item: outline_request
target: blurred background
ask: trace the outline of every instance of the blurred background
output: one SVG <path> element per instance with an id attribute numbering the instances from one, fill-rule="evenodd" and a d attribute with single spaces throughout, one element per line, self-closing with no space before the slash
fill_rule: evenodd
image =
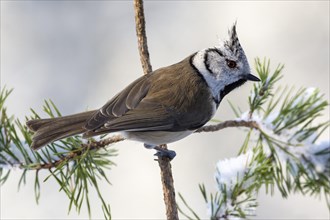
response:
<path id="1" fill-rule="evenodd" d="M 44 99 L 52 98 L 64 115 L 101 107 L 109 99 L 132 81 L 143 74 L 138 54 L 134 18 L 133 3 L 129 1 L 27 1 L 1 1 L 1 87 L 15 88 L 7 103 L 9 112 L 23 120 L 30 112 L 30 106 L 40 112 Z M 237 29 L 240 40 L 252 67 L 256 57 L 270 57 L 273 69 L 279 63 L 285 64 L 284 77 L 280 84 L 298 87 L 318 87 L 329 101 L 329 1 L 243 1 L 145 1 L 145 9 L 148 41 L 153 69 L 169 65 L 179 61 L 197 50 L 217 45 L 219 39 L 227 38 L 227 30 L 237 21 Z M 165 213 L 158 165 L 154 160 L 153 151 L 145 149 L 140 143 L 126 141 L 115 145 L 119 152 L 119 156 L 113 159 L 118 165 L 107 173 L 112 186 L 105 183 L 101 185 L 104 196 L 111 205 L 113 219 L 165 219 Z M 245 132 L 237 129 L 227 129 L 220 132 L 193 135 L 169 146 L 178 153 L 172 164 L 176 191 L 182 194 L 191 206 L 201 217 L 206 218 L 206 207 L 198 187 L 198 183 L 204 183 L 209 191 L 215 191 L 214 172 L 218 160 L 235 156 L 244 140 Z M 68 200 L 55 181 L 50 180 L 42 184 L 40 205 L 35 204 L 33 185 L 34 172 L 30 174 L 26 184 L 18 192 L 17 187 L 21 171 L 15 169 L 7 182 L 1 187 L 0 219 L 88 219 L 87 210 L 78 215 L 73 210 L 68 216 Z M 283 199 L 277 190 L 273 196 L 267 195 L 263 189 L 258 198 L 260 206 L 257 210 L 256 219 L 329 219 L 329 214 L 324 197 L 318 198 L 299 195 L 290 195 L 288 199 Z M 220 120 L 233 119 L 234 115 L 229 106 L 228 99 L 243 110 L 247 110 L 247 98 L 253 83 L 247 83 L 224 99 L 215 117 Z M 92 218 L 103 218 L 101 206 L 96 194 L 91 190 Z M 325 112 L 322 120 L 329 120 L 329 112 Z M 329 139 L 328 130 L 320 139 Z"/>

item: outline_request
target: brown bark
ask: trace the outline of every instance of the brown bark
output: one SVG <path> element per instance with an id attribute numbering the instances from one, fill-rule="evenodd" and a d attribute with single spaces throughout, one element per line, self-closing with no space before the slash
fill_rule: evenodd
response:
<path id="1" fill-rule="evenodd" d="M 58 160 L 51 163 L 40 164 L 39 166 L 32 167 L 28 168 L 32 170 L 48 169 L 56 167 L 64 161 L 66 160 L 69 161 L 82 154 L 88 149 L 91 150 L 95 150 L 106 147 L 110 144 L 113 144 L 125 140 L 124 136 L 119 135 L 115 135 L 108 138 L 98 141 L 88 143 L 83 145 L 80 151 L 76 151 L 73 153 L 69 154 Z M 202 127 L 195 131 L 196 133 L 209 132 L 215 132 L 226 128 L 233 127 L 244 127 L 256 129 L 260 130 L 258 123 L 254 121 L 234 120 L 229 120 L 213 125 L 209 125 Z M 170 163 L 163 160 L 158 160 L 159 164 L 165 171 L 165 173 L 169 173 L 166 171 L 171 169 Z M 162 176 L 162 180 L 163 184 L 173 184 L 173 178 L 163 178 L 170 175 L 167 174 Z M 161 147 L 166 148 L 166 145 L 162 145 Z M 164 165 L 168 164 L 168 166 Z M 165 194 L 165 190 L 164 193 Z"/>
<path id="2" fill-rule="evenodd" d="M 227 121 L 213 125 L 210 125 L 202 127 L 196 130 L 195 132 L 199 133 L 202 132 L 213 132 L 218 131 L 225 128 L 232 127 L 246 127 L 250 128 L 259 129 L 259 127 L 258 123 L 254 121 L 236 120 L 229 120 Z"/>
<path id="3" fill-rule="evenodd" d="M 175 192 L 171 167 L 170 161 L 168 158 L 164 158 L 158 157 L 158 162 L 160 167 L 161 175 L 161 179 L 163 187 L 164 201 L 165 202 L 167 219 L 170 220 L 178 220 L 178 212 L 175 197 Z M 135 19 L 136 25 L 136 32 L 138 41 L 138 45 L 142 67 L 145 75 L 152 72 L 152 67 L 150 63 L 150 59 L 148 50 L 146 33 L 145 28 L 145 21 L 143 5 L 143 0 L 134 0 Z M 167 149 L 167 145 L 163 145 L 160 147 Z"/>
<path id="4" fill-rule="evenodd" d="M 138 48 L 141 62 L 144 73 L 145 74 L 152 72 L 152 67 L 150 62 L 150 58 L 148 49 L 146 32 L 145 21 L 143 4 L 143 0 L 134 0 L 135 21 L 136 25 L 136 32 L 138 43 Z"/>

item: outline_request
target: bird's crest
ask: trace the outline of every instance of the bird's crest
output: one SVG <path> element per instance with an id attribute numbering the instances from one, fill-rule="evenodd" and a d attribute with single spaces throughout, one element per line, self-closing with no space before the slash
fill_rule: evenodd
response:
<path id="1" fill-rule="evenodd" d="M 229 40 L 225 41 L 225 47 L 226 47 L 233 52 L 232 53 L 236 56 L 238 56 L 242 50 L 242 48 L 239 41 L 236 30 L 236 21 L 229 31 L 228 30 Z"/>

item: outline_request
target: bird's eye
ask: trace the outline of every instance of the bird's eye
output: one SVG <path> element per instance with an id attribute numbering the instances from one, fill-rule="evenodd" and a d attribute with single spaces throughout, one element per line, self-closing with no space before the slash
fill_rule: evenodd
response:
<path id="1" fill-rule="evenodd" d="M 231 60 L 226 60 L 227 64 L 228 67 L 233 69 L 234 68 L 238 65 L 237 64 L 235 61 Z"/>

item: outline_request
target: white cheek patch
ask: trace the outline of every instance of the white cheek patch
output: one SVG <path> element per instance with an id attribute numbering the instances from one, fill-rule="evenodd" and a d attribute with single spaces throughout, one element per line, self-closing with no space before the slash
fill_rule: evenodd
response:
<path id="1" fill-rule="evenodd" d="M 206 59 L 205 63 L 210 72 L 212 72 L 216 79 L 218 79 L 220 78 L 221 68 L 222 64 L 223 66 L 224 59 L 221 57 L 220 57 L 219 53 L 213 51 L 209 51 L 207 54 L 207 61 Z"/>
<path id="2" fill-rule="evenodd" d="M 199 72 L 200 73 L 205 77 L 205 75 L 211 75 L 213 74 L 209 72 L 206 67 L 205 62 L 205 56 L 206 50 L 202 50 L 200 51 L 196 54 L 195 55 L 193 58 L 193 64 L 197 69 Z"/>
<path id="3" fill-rule="evenodd" d="M 218 99 L 220 88 L 221 90 L 221 85 L 219 82 L 221 77 L 219 73 L 221 72 L 219 67 L 211 66 L 211 70 L 215 72 L 210 72 L 207 68 L 206 66 L 205 59 L 206 50 L 200 50 L 193 58 L 192 63 L 205 80 L 208 85 L 211 92 L 214 98 Z"/>

